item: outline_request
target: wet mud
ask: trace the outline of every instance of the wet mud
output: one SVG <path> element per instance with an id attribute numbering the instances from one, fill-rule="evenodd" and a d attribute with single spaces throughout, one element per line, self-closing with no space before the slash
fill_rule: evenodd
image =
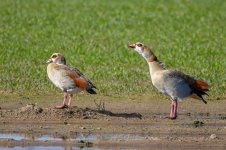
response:
<path id="1" fill-rule="evenodd" d="M 221 108 L 226 101 L 223 101 L 202 110 L 193 107 L 191 112 L 186 106 L 191 104 L 182 105 L 179 113 L 179 117 L 175 120 L 169 120 L 167 111 L 163 109 L 156 110 L 156 107 L 160 108 L 159 105 L 166 109 L 169 105 L 160 103 L 149 104 L 148 108 L 146 104 L 140 106 L 138 110 L 133 108 L 138 104 L 131 105 L 132 109 L 127 109 L 128 105 L 123 105 L 126 107 L 118 109 L 118 104 L 111 104 L 109 108 L 89 107 L 81 107 L 73 106 L 69 108 L 61 109 L 55 109 L 52 107 L 44 107 L 40 104 L 24 104 L 18 108 L 12 107 L 8 107 L 4 109 L 0 109 L 0 149 L 6 147 L 11 147 L 11 149 L 26 147 L 32 148 L 45 146 L 54 149 L 58 148 L 63 149 L 81 148 L 85 147 L 88 149 L 132 149 L 146 149 L 153 147 L 156 149 L 160 149 L 166 146 L 170 149 L 179 149 L 182 147 L 186 149 L 194 148 L 199 149 L 209 149 L 215 147 L 219 149 L 225 149 L 226 145 L 226 112 L 224 112 L 224 108 Z M 217 110 L 212 108 L 214 107 L 218 108 Z"/>

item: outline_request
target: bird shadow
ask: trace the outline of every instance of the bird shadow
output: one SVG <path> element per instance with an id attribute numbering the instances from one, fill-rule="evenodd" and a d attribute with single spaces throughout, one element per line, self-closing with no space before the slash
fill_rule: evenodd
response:
<path id="1" fill-rule="evenodd" d="M 105 109 L 105 107 L 104 102 L 101 102 L 100 100 L 99 104 L 94 101 L 94 102 L 96 106 L 96 108 L 87 108 L 89 107 L 83 108 L 78 108 L 77 106 L 67 107 L 59 110 L 59 108 L 57 112 L 59 111 L 60 112 L 64 112 L 64 116 L 65 114 L 67 115 L 82 114 L 83 114 L 83 118 L 88 119 L 88 118 L 92 118 L 96 114 L 102 114 L 108 116 L 114 117 L 131 118 L 137 118 L 142 119 L 142 115 L 139 113 L 114 113 L 111 111 Z"/>
<path id="2" fill-rule="evenodd" d="M 115 117 L 130 118 L 137 118 L 142 119 L 142 115 L 139 113 L 114 113 L 108 110 L 101 110 L 89 109 L 92 111 L 97 113 L 102 114 L 109 116 Z"/>
<path id="3" fill-rule="evenodd" d="M 137 118 L 142 119 L 142 115 L 139 113 L 114 113 L 110 111 L 105 109 L 105 103 L 100 100 L 98 104 L 95 99 L 94 102 L 95 106 L 96 104 L 96 109 L 91 109 L 92 111 L 97 113 L 102 114 L 109 116 L 115 117 L 130 118 Z"/>

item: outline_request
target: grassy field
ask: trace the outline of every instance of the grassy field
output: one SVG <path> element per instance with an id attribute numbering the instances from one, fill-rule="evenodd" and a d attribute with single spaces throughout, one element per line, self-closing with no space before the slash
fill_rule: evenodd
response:
<path id="1" fill-rule="evenodd" d="M 148 70 L 148 66 L 143 58 L 133 51 L 127 48 L 127 44 L 139 41 L 153 47 L 153 50 L 161 61 L 169 68 L 174 68 L 183 72 L 208 81 L 211 85 L 210 95 L 224 95 L 226 90 L 226 0 L 173 0 L 169 1 L 161 0 L 116 0 L 112 1 L 106 0 L 78 0 L 74 1 L 64 0 L 6 0 L 0 2 L 0 93 L 6 95 L 11 93 L 34 94 L 40 93 L 59 92 L 47 78 L 45 61 L 55 52 L 60 52 L 64 54 L 69 64 L 77 67 L 90 79 L 94 82 L 98 89 L 98 94 L 122 94 L 151 93 L 157 93 L 151 84 Z"/>

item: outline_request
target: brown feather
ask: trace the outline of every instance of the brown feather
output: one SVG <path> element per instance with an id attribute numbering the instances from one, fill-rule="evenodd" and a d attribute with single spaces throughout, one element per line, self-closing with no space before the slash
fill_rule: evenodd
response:
<path id="1" fill-rule="evenodd" d="M 76 73 L 68 70 L 66 71 L 68 75 L 68 76 L 74 80 L 79 77 Z"/>
<path id="2" fill-rule="evenodd" d="M 87 89 L 87 86 L 88 84 L 86 80 L 80 77 L 78 79 L 77 77 L 74 81 L 77 87 L 78 87 L 83 90 Z"/>
<path id="3" fill-rule="evenodd" d="M 203 99 L 202 95 L 207 95 L 206 91 L 208 91 L 208 89 L 209 85 L 205 82 L 202 80 L 198 80 L 194 79 L 195 82 L 191 82 L 193 83 L 190 85 L 193 91 L 191 96 L 192 98 L 201 100 L 206 104 L 208 103 Z"/>
<path id="4" fill-rule="evenodd" d="M 202 80 L 198 80 L 193 77 L 192 77 L 181 72 L 176 71 L 172 71 L 172 75 L 177 76 L 184 79 L 189 85 L 193 90 L 208 91 L 209 86 L 206 82 Z"/>
<path id="5" fill-rule="evenodd" d="M 172 71 L 172 75 L 175 76 L 179 77 L 185 80 L 189 85 L 192 90 L 191 97 L 193 98 L 202 100 L 206 105 L 207 102 L 203 99 L 202 95 L 207 95 L 206 91 L 208 91 L 209 85 L 205 82 L 202 80 L 198 80 L 192 77 L 181 72 L 176 71 Z"/>
<path id="6" fill-rule="evenodd" d="M 196 93 L 192 93 L 191 98 L 192 98 L 196 99 L 201 100 L 206 104 L 208 103 L 203 99 L 202 95 Z"/>
<path id="7" fill-rule="evenodd" d="M 201 80 L 196 80 L 196 87 L 201 90 L 206 91 L 208 90 L 209 86 L 207 83 Z"/>
<path id="8" fill-rule="evenodd" d="M 77 76 L 79 75 L 75 72 L 69 71 L 67 71 L 68 76 L 73 79 L 76 86 L 81 89 L 84 90 L 86 89 L 88 84 L 86 80 L 84 78 Z"/>

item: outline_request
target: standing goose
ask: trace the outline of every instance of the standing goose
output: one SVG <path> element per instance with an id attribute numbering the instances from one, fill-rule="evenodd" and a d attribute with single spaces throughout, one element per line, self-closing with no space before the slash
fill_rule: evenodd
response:
<path id="1" fill-rule="evenodd" d="M 58 53 L 54 53 L 47 62 L 48 64 L 47 69 L 47 73 L 49 78 L 55 86 L 61 89 L 64 93 L 64 97 L 63 104 L 59 106 L 55 106 L 55 108 L 59 109 L 66 108 L 70 106 L 72 97 L 74 93 L 77 93 L 82 91 L 86 91 L 91 94 L 95 94 L 97 93 L 93 90 L 96 88 L 92 82 L 88 79 L 77 69 L 67 65 L 66 62 L 66 60 L 62 54 Z"/>
<path id="2" fill-rule="evenodd" d="M 163 66 L 158 60 L 154 53 L 152 52 L 150 48 L 139 42 L 137 42 L 137 43 L 129 45 L 128 46 L 136 51 L 143 57 L 144 57 L 147 62 L 149 66 L 150 74 L 152 82 L 153 85 L 162 93 L 171 97 L 172 102 L 171 104 L 171 108 L 169 118 L 172 119 L 176 119 L 177 117 L 177 110 L 178 100 L 181 100 L 185 98 L 190 97 L 201 100 L 206 104 L 207 102 L 203 99 L 202 95 L 206 95 L 206 91 L 210 90 L 209 89 L 209 85 L 206 82 L 202 80 L 196 79 L 195 78 L 180 72 L 174 70 L 166 69 Z"/>

